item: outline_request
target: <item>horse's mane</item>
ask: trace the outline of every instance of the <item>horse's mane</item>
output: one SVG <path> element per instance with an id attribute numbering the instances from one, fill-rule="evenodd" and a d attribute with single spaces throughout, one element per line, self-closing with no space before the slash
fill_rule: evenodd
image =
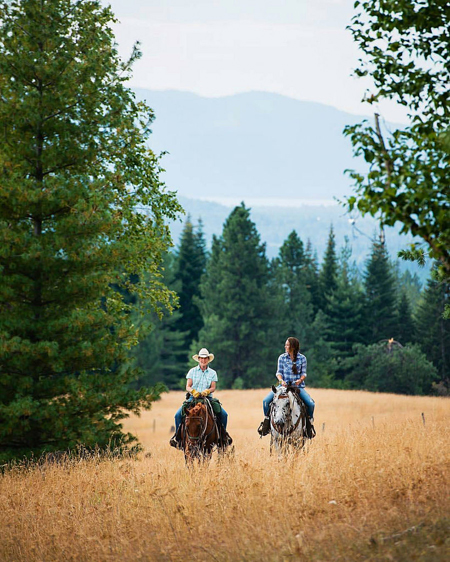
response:
<path id="1" fill-rule="evenodd" d="M 200 413 L 200 412 L 205 410 L 206 406 L 202 403 L 197 403 L 191 408 L 187 410 L 186 414 L 187 416 L 191 415 L 195 415 Z"/>

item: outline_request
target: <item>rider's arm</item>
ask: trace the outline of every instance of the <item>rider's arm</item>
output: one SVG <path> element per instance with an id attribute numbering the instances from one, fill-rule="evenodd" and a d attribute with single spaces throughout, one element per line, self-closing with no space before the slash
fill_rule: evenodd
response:
<path id="1" fill-rule="evenodd" d="M 282 372 L 283 368 L 282 361 L 282 356 L 280 356 L 278 360 L 277 368 L 276 377 L 281 384 L 285 386 L 286 384 L 284 381 Z"/>
<path id="2" fill-rule="evenodd" d="M 301 373 L 302 373 L 299 379 L 295 381 L 295 384 L 299 385 L 304 381 L 307 376 L 306 370 L 307 366 L 307 362 L 306 357 L 303 357 L 301 360 Z"/>
<path id="3" fill-rule="evenodd" d="M 216 388 L 216 382 L 214 381 L 212 381 L 210 387 L 206 390 L 202 391 L 201 394 L 203 396 L 207 396 L 211 394 Z"/>
<path id="4" fill-rule="evenodd" d="M 187 392 L 192 393 L 193 387 L 193 380 L 190 378 L 187 379 L 186 390 Z"/>

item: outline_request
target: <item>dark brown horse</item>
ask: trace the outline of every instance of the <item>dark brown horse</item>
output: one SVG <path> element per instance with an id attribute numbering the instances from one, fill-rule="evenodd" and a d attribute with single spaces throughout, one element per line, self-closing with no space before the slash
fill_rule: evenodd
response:
<path id="1" fill-rule="evenodd" d="M 210 401 L 206 399 L 197 403 L 190 408 L 186 410 L 185 422 L 181 429 L 181 435 L 186 462 L 191 462 L 195 459 L 202 460 L 209 459 L 215 446 L 221 452 L 225 451 L 228 445 L 227 433 L 221 428 L 220 428 L 215 418 Z"/>

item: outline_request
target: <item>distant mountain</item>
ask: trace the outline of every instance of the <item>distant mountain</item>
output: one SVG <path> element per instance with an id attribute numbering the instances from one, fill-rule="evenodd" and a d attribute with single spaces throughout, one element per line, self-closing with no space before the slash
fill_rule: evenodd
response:
<path id="1" fill-rule="evenodd" d="M 208 197 L 277 197 L 303 199 L 330 199 L 351 193 L 351 182 L 344 172 L 346 168 L 362 168 L 363 162 L 353 159 L 350 141 L 341 134 L 345 125 L 360 122 L 362 118 L 319 103 L 300 101 L 272 93 L 253 92 L 218 98 L 206 98 L 190 93 L 175 91 L 155 91 L 136 89 L 137 98 L 146 100 L 156 115 L 150 145 L 156 152 L 169 151 L 163 160 L 165 182 L 171 190 L 176 190 L 180 195 L 193 198 Z"/>

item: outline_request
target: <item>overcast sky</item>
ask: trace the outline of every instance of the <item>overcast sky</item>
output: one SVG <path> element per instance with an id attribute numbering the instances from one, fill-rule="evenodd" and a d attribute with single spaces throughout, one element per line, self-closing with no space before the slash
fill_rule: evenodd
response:
<path id="1" fill-rule="evenodd" d="M 114 27 L 121 55 L 127 58 L 135 41 L 140 40 L 143 57 L 135 65 L 132 86 L 158 90 L 172 89 L 188 91 L 209 97 L 222 96 L 255 90 L 274 92 L 298 99 L 321 102 L 352 113 L 371 115 L 376 109 L 360 102 L 370 82 L 350 76 L 357 63 L 358 51 L 349 31 L 345 29 L 354 13 L 354 0 L 111 0 L 110 4 L 120 23 Z M 376 108 L 388 121 L 405 122 L 404 108 L 392 103 L 386 103 Z"/>

